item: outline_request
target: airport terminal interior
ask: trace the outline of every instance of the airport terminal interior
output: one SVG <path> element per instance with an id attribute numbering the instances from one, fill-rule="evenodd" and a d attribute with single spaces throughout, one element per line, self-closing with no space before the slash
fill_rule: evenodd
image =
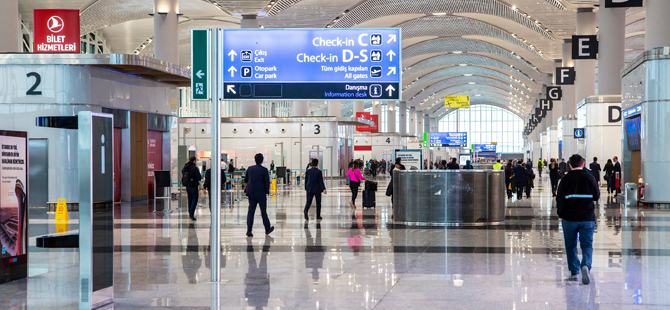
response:
<path id="1" fill-rule="evenodd" d="M 0 0 L 0 309 L 541 309 L 670 309 L 670 107 L 670 0 Z"/>

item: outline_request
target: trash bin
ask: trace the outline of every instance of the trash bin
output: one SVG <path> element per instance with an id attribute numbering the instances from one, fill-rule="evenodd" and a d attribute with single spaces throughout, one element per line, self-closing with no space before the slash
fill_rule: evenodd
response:
<path id="1" fill-rule="evenodd" d="M 635 183 L 626 183 L 625 186 L 625 205 L 626 207 L 630 207 L 637 206 L 638 198 L 638 185 Z"/>

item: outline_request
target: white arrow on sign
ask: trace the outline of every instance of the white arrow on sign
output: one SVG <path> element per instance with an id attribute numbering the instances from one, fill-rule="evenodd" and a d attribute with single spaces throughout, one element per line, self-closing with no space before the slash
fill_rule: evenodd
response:
<path id="1" fill-rule="evenodd" d="M 234 77 L 234 73 L 238 71 L 234 66 L 231 66 L 227 71 L 231 73 L 231 77 Z"/>
<path id="2" fill-rule="evenodd" d="M 393 56 L 397 56 L 396 55 L 393 51 L 394 50 L 391 50 L 385 55 L 389 56 L 390 61 L 394 60 L 393 59 Z"/>
<path id="3" fill-rule="evenodd" d="M 196 74 L 196 76 L 200 79 L 202 79 L 205 74 L 205 73 L 202 72 L 202 70 L 199 70 Z"/>
<path id="4" fill-rule="evenodd" d="M 396 42 L 397 38 L 395 34 L 391 34 L 390 33 L 389 38 L 387 42 L 387 44 L 392 42 Z"/>
<path id="5" fill-rule="evenodd" d="M 235 85 L 227 85 L 227 92 L 229 93 L 233 92 L 231 93 L 236 94 L 235 87 Z"/>
<path id="6" fill-rule="evenodd" d="M 391 74 L 396 74 L 396 67 L 388 67 L 389 71 L 387 74 L 387 76 Z"/>
<path id="7" fill-rule="evenodd" d="M 392 92 L 396 90 L 395 89 L 392 85 L 390 85 L 385 89 L 389 92 L 389 96 L 392 96 Z"/>
<path id="8" fill-rule="evenodd" d="M 228 53 L 228 57 L 229 56 L 231 57 L 231 61 L 234 61 L 234 57 L 238 54 L 233 50 L 232 50 Z"/>

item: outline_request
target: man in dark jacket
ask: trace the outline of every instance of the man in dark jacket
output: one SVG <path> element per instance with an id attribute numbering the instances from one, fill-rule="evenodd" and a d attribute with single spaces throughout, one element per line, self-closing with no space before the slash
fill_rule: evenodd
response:
<path id="1" fill-rule="evenodd" d="M 615 199 L 620 192 L 621 185 L 620 181 L 618 188 L 616 182 L 617 171 L 618 172 L 620 177 L 621 175 L 621 165 L 619 161 L 617 156 L 614 156 L 613 159 L 614 163 L 614 167 L 613 169 L 611 179 L 612 177 L 612 186 L 615 190 L 614 198 L 615 196 Z"/>
<path id="2" fill-rule="evenodd" d="M 517 193 L 517 199 L 520 200 L 522 199 L 524 187 L 526 186 L 526 169 L 523 165 L 523 160 L 519 160 L 513 170 L 515 183 L 516 183 Z"/>
<path id="3" fill-rule="evenodd" d="M 447 167 L 445 167 L 449 170 L 459 170 L 460 168 L 459 163 L 458 165 L 457 160 L 456 158 L 452 158 L 451 162 L 447 164 Z"/>
<path id="4" fill-rule="evenodd" d="M 591 267 L 593 250 L 592 243 L 596 222 L 594 201 L 598 201 L 600 197 L 600 191 L 592 174 L 584 169 L 584 160 L 580 155 L 576 154 L 570 158 L 570 165 L 572 169 L 561 181 L 557 193 L 557 214 L 562 221 L 568 266 L 571 273 L 570 280 L 577 281 L 581 270 L 583 284 L 590 284 L 589 274 Z M 577 241 L 578 237 L 583 257 L 580 263 L 577 253 Z"/>
<path id="5" fill-rule="evenodd" d="M 189 218 L 192 220 L 197 220 L 194 216 L 195 210 L 197 206 L 199 195 L 198 190 L 199 186 L 199 182 L 202 178 L 200 171 L 197 167 L 195 163 L 197 158 L 191 156 L 189 160 L 185 165 L 182 170 L 182 185 L 186 187 L 187 194 L 188 200 L 188 204 Z"/>
<path id="6" fill-rule="evenodd" d="M 561 178 L 567 173 L 569 169 L 568 170 L 568 165 L 565 161 L 565 159 L 561 159 L 561 161 L 559 164 L 559 178 Z"/>
<path id="7" fill-rule="evenodd" d="M 600 164 L 596 162 L 598 161 L 597 157 L 594 157 L 592 163 L 590 163 L 589 168 L 598 185 L 600 184 L 600 171 L 602 170 Z"/>
<path id="8" fill-rule="evenodd" d="M 304 217 L 307 222 L 309 220 L 308 213 L 312 203 L 313 198 L 316 198 L 317 214 L 317 220 L 321 220 L 321 193 L 327 193 L 323 177 L 322 172 L 318 167 L 318 159 L 312 159 L 312 168 L 307 170 L 305 176 L 306 204 L 304 210 Z"/>
<path id="9" fill-rule="evenodd" d="M 207 170 L 205 174 L 205 179 L 203 187 L 207 191 L 210 204 L 209 205 L 210 213 L 211 211 L 211 207 L 212 203 L 211 198 L 211 167 Z M 225 190 L 225 185 L 227 181 L 226 175 L 226 171 L 222 168 L 220 169 L 220 173 L 221 185 L 220 190 Z"/>
<path id="10" fill-rule="evenodd" d="M 264 156 L 258 152 L 254 158 L 256 163 L 257 164 L 248 168 L 245 175 L 244 181 L 247 185 L 245 189 L 245 193 L 248 198 L 249 206 L 247 217 L 247 237 L 253 237 L 252 231 L 256 207 L 256 205 L 260 207 L 261 213 L 266 235 L 268 235 L 274 230 L 274 226 L 271 226 L 267 213 L 267 197 L 270 193 L 270 181 L 268 169 L 262 166 Z"/>

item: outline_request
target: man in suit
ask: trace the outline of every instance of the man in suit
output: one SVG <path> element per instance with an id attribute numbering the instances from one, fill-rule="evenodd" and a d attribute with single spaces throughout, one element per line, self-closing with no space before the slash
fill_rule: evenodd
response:
<path id="1" fill-rule="evenodd" d="M 312 159 L 311 168 L 306 171 L 305 178 L 305 186 L 307 201 L 304 210 L 304 217 L 307 222 L 309 220 L 308 213 L 312 203 L 314 197 L 316 198 L 317 212 L 317 220 L 321 220 L 321 193 L 327 194 L 322 172 L 318 167 L 318 159 Z"/>
<path id="2" fill-rule="evenodd" d="M 211 198 L 212 187 L 211 180 L 211 167 L 206 171 L 205 175 L 205 179 L 203 187 L 208 194 L 209 200 L 209 209 L 211 213 L 211 207 L 212 203 Z M 227 181 L 226 174 L 225 170 L 222 167 L 220 170 L 220 175 L 221 185 L 220 189 L 221 191 L 225 191 L 225 186 Z M 223 160 L 221 164 L 224 164 Z"/>
<path id="3" fill-rule="evenodd" d="M 600 171 L 602 170 L 600 165 L 601 164 L 597 163 L 597 157 L 594 157 L 593 161 L 594 162 L 590 163 L 589 168 L 591 171 L 591 173 L 595 179 L 599 187 L 600 185 Z"/>
<path id="4" fill-rule="evenodd" d="M 520 200 L 522 199 L 524 187 L 528 184 L 525 183 L 527 182 L 526 177 L 526 170 L 523 165 L 523 160 L 519 160 L 517 163 L 517 166 L 513 168 L 514 178 L 516 183 L 517 193 L 517 199 Z"/>
<path id="5" fill-rule="evenodd" d="M 267 213 L 267 196 L 270 192 L 270 181 L 268 169 L 262 166 L 264 156 L 259 153 L 254 156 L 256 165 L 249 167 L 246 171 L 244 180 L 246 185 L 245 192 L 249 202 L 249 207 L 247 217 L 247 237 L 253 237 L 252 231 L 255 213 L 257 204 L 260 208 L 261 214 L 266 235 L 268 235 L 274 230 L 274 226 L 271 226 Z"/>

